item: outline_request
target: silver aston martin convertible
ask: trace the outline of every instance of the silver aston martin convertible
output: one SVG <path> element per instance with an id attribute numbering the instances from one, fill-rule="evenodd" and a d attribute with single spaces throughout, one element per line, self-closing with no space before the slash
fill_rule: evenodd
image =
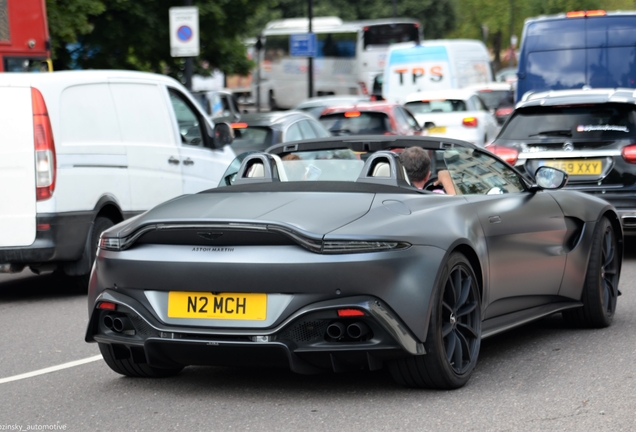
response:
<path id="1" fill-rule="evenodd" d="M 614 208 L 602 199 L 562 188 L 568 175 L 550 166 L 538 167 L 534 184 L 492 153 L 461 141 L 429 137 L 366 136 L 329 138 L 275 145 L 264 152 L 242 154 L 229 168 L 220 187 L 169 201 L 103 232 L 92 274 L 88 297 L 89 321 L 85 341 L 97 343 L 108 367 L 121 374 L 138 377 L 161 377 L 175 374 L 188 365 L 244 366 L 283 366 L 299 373 L 387 368 L 398 383 L 411 387 L 450 389 L 461 387 L 469 380 L 478 359 L 481 339 L 559 312 L 570 325 L 600 328 L 610 326 L 615 311 L 623 250 L 622 227 Z M 432 176 L 422 190 L 412 186 L 398 155 L 407 147 L 425 148 L 431 158 Z M 447 169 L 457 192 L 453 195 L 433 192 L 436 172 Z"/>

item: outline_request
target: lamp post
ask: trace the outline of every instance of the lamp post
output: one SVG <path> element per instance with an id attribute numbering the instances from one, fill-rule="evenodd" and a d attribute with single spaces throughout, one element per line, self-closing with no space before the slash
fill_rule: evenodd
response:
<path id="1" fill-rule="evenodd" d="M 309 56 L 308 59 L 308 96 L 309 98 L 313 97 L 313 57 Z M 312 34 L 313 5 L 313 0 L 308 0 L 308 33 Z"/>

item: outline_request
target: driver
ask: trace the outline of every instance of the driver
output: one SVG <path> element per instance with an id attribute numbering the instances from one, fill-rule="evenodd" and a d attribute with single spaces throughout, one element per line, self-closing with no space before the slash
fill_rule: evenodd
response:
<path id="1" fill-rule="evenodd" d="M 431 172 L 431 161 L 426 150 L 419 147 L 409 147 L 400 153 L 400 161 L 406 170 L 412 185 L 418 189 L 423 189 L 429 179 Z M 444 193 L 450 195 L 456 195 L 455 188 L 448 170 L 441 170 L 437 173 L 438 177 L 433 186 L 442 185 L 443 191 L 440 190 L 438 193 Z"/>

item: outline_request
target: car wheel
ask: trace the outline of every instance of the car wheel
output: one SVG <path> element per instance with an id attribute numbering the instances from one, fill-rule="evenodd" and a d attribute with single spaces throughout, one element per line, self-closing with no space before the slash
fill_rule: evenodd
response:
<path id="1" fill-rule="evenodd" d="M 466 384 L 472 374 L 479 354 L 481 339 L 481 315 L 479 291 L 476 277 L 468 260 L 461 253 L 454 253 L 449 258 L 445 265 L 433 297 L 433 306 L 425 346 L 426 354 L 409 357 L 395 360 L 389 364 L 390 373 L 398 383 L 408 387 L 440 389 L 456 389 Z"/>
<path id="2" fill-rule="evenodd" d="M 184 367 L 166 368 L 158 368 L 144 364 L 134 363 L 131 358 L 125 359 L 117 359 L 110 344 L 99 343 L 99 348 L 105 362 L 114 372 L 130 377 L 153 378 L 160 378 L 173 376 L 179 373 Z"/>
<path id="3" fill-rule="evenodd" d="M 603 217 L 595 229 L 588 267 L 581 298 L 583 304 L 581 308 L 565 311 L 561 314 L 567 322 L 578 327 L 593 328 L 602 328 L 607 327 L 611 324 L 617 304 L 620 257 L 618 256 L 617 241 L 613 226 L 607 218 Z"/>

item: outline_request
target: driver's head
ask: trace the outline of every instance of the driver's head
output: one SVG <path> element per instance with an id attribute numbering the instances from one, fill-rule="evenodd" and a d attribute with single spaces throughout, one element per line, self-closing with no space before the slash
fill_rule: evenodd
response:
<path id="1" fill-rule="evenodd" d="M 420 147 L 408 147 L 400 153 L 400 161 L 406 170 L 408 176 L 412 183 L 415 182 L 423 182 L 427 181 L 430 175 L 431 165 L 431 161 L 426 150 L 425 150 Z"/>

